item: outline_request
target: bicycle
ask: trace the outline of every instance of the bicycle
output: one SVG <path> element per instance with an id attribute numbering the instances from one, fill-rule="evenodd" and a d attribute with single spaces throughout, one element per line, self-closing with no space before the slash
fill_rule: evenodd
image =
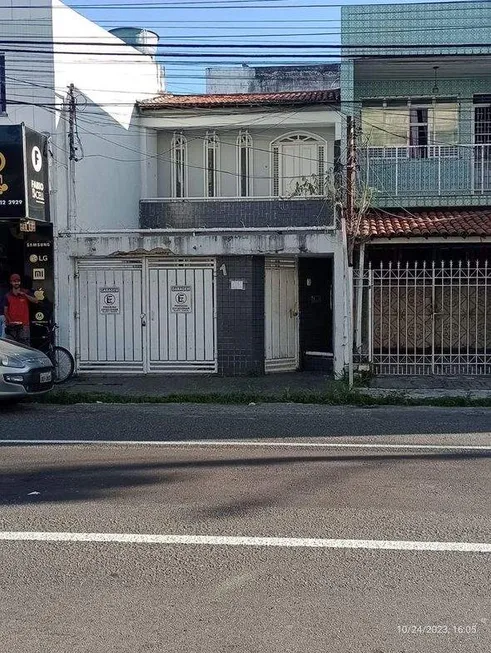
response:
<path id="1" fill-rule="evenodd" d="M 53 380 L 55 384 L 63 383 L 72 377 L 75 369 L 75 361 L 70 351 L 63 347 L 55 344 L 55 333 L 59 326 L 55 323 L 51 325 L 37 325 L 46 329 L 46 335 L 41 336 L 42 344 L 38 346 L 39 350 L 46 354 L 53 364 L 54 372 L 54 376 Z"/>

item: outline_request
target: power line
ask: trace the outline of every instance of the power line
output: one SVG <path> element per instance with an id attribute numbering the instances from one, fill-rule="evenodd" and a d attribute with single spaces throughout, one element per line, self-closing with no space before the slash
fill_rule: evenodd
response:
<path id="1" fill-rule="evenodd" d="M 265 3 L 257 5 L 248 4 L 258 0 L 215 0 L 210 4 L 211 0 L 182 0 L 182 4 L 170 4 L 175 0 L 169 0 L 169 4 L 161 0 L 155 3 L 146 2 L 136 3 L 73 4 L 67 5 L 53 5 L 52 9 L 80 9 L 103 10 L 112 9 L 116 10 L 169 9 L 222 9 L 227 8 L 248 10 L 252 8 L 267 10 L 274 8 L 298 9 L 307 8 L 321 8 L 356 9 L 359 5 L 350 5 L 335 3 L 302 4 L 288 4 L 284 5 L 276 4 L 276 0 L 269 0 Z M 447 13 L 468 11 L 474 0 L 462 0 L 454 3 L 450 2 L 442 3 L 443 6 L 432 7 L 431 13 L 443 11 Z M 396 12 L 392 9 L 377 8 L 377 16 L 385 14 L 391 14 L 395 20 L 401 20 L 401 14 L 413 13 L 421 2 L 412 2 L 406 4 L 404 8 Z M 11 4 L 8 9 L 39 9 L 46 10 L 46 6 L 20 5 Z M 367 17 L 366 13 L 358 16 L 352 15 L 350 19 L 365 22 Z M 231 5 L 222 4 L 222 1 L 236 3 Z M 448 4 L 455 5 L 449 8 Z"/>
<path id="2" fill-rule="evenodd" d="M 257 43 L 253 44 L 246 43 L 228 44 L 209 44 L 159 43 L 154 44 L 155 49 L 164 48 L 172 49 L 185 47 L 191 49 L 249 49 L 253 48 L 262 49 L 284 49 L 301 50 L 305 49 L 328 50 L 399 50 L 404 51 L 410 49 L 422 50 L 427 49 L 432 50 L 442 48 L 456 49 L 491 48 L 491 46 L 480 43 L 470 42 L 471 43 L 448 44 L 433 44 L 429 45 L 419 44 L 348 44 L 344 43 L 312 44 L 308 43 L 272 44 Z M 33 39 L 0 39 L 0 45 L 35 45 L 91 46 L 115 48 L 124 48 L 133 47 L 124 42 L 118 43 L 94 43 L 90 41 L 68 41 Z M 85 53 L 75 52 L 70 54 L 87 54 Z M 125 53 L 117 53 L 118 57 Z"/>

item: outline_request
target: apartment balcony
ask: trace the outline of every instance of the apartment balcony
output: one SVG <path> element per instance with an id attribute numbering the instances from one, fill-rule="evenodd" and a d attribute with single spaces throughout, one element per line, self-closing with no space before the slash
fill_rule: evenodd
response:
<path id="1" fill-rule="evenodd" d="M 374 190 L 373 204 L 380 206 L 399 206 L 403 203 L 410 203 L 414 206 L 444 206 L 450 204 L 484 205 L 491 203 L 491 145 L 460 145 L 454 146 L 369 147 L 359 151 L 359 161 L 361 180 Z"/>
<path id="2" fill-rule="evenodd" d="M 141 199 L 140 204 L 140 227 L 147 229 L 217 229 L 224 230 L 269 228 L 269 229 L 322 227 L 331 228 L 335 227 L 334 208 L 332 201 L 326 197 L 310 196 L 284 199 L 278 197 L 232 198 L 225 197 L 207 198 L 163 198 Z"/>

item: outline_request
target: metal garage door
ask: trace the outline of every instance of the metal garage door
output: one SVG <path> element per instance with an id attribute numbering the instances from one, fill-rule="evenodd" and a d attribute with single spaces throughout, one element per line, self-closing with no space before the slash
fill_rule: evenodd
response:
<path id="1" fill-rule="evenodd" d="M 211 259 L 167 259 L 162 261 L 144 258 L 129 260 L 80 261 L 77 266 L 78 286 L 77 334 L 78 366 L 79 371 L 124 372 L 216 372 L 215 262 Z"/>
<path id="2" fill-rule="evenodd" d="M 149 349 L 149 371 L 200 372 L 216 372 L 214 276 L 215 270 L 214 261 L 183 261 L 178 264 L 172 261 L 148 261 Z"/>
<path id="3" fill-rule="evenodd" d="M 103 371 L 144 372 L 144 351 L 143 342 L 144 332 L 145 295 L 143 265 L 142 260 L 121 261 L 112 260 L 93 262 L 79 261 L 78 266 L 78 342 L 79 370 L 84 371 Z"/>

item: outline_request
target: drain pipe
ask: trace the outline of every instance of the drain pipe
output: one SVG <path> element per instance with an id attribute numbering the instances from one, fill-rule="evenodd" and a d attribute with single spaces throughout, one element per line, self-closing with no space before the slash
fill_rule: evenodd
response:
<path id="1" fill-rule="evenodd" d="M 365 247 L 365 243 L 363 240 L 360 245 L 359 252 L 357 288 L 356 289 L 356 318 L 355 335 L 356 351 L 359 355 L 362 345 L 362 317 L 363 295 L 363 291 L 364 285 L 363 281 L 364 271 Z"/>

